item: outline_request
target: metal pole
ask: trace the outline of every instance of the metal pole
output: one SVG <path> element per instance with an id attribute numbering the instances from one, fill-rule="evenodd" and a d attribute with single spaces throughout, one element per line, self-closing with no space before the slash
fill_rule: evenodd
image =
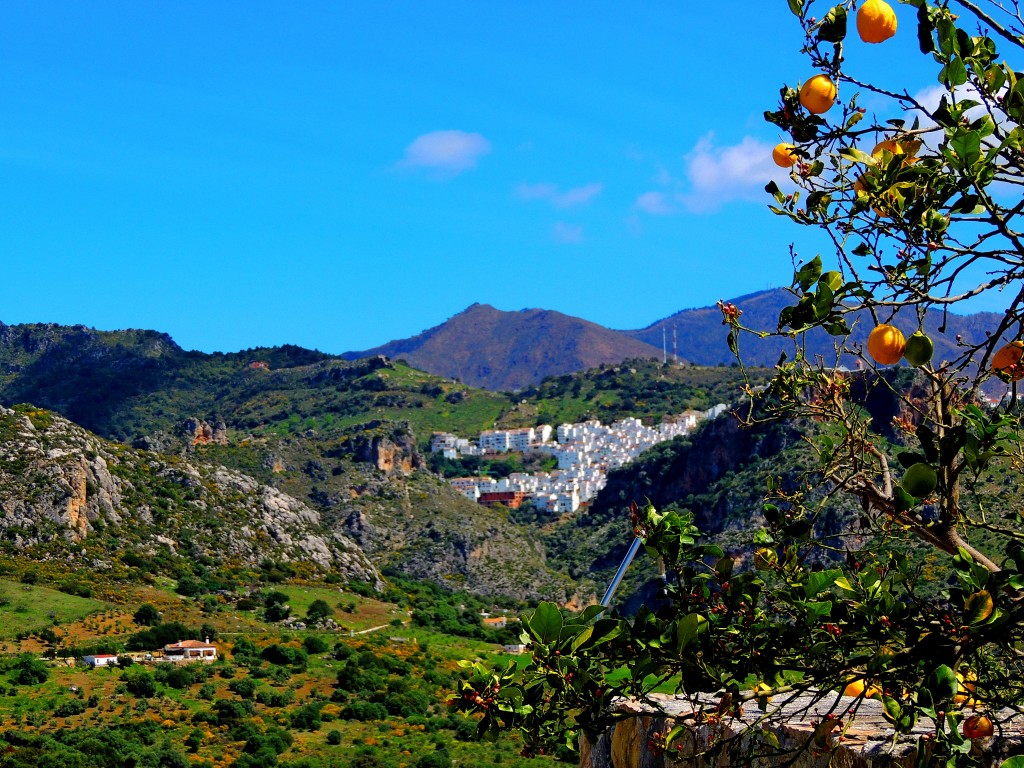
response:
<path id="1" fill-rule="evenodd" d="M 643 543 L 641 537 L 636 537 L 630 547 L 612 580 L 600 604 L 604 607 L 608 607 L 632 560 Z"/>

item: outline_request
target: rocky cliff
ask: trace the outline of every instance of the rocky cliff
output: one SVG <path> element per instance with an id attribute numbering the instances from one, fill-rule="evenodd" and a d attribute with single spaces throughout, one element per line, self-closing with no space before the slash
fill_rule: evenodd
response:
<path id="1" fill-rule="evenodd" d="M 109 567 L 126 551 L 145 556 L 163 552 L 185 559 L 214 558 L 222 562 L 254 566 L 265 560 L 300 562 L 320 572 L 332 571 L 345 579 L 377 581 L 377 570 L 354 542 L 340 531 L 326 531 L 319 513 L 307 505 L 240 472 L 132 449 L 99 438 L 53 413 L 21 405 L 16 409 L 0 408 L 0 546 L 43 559 L 62 558 L 70 552 L 88 553 L 95 567 Z"/>

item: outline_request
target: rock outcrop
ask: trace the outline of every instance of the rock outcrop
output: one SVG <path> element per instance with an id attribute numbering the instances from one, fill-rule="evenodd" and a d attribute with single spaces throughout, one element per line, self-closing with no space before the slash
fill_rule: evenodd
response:
<path id="1" fill-rule="evenodd" d="M 239 472 L 132 449 L 106 441 L 49 412 L 25 407 L 15 410 L 0 408 L 0 540 L 21 550 L 36 548 L 54 557 L 62 546 L 85 545 L 103 561 L 112 562 L 123 549 L 154 553 L 164 547 L 185 558 L 207 557 L 256 565 L 267 559 L 307 563 L 317 571 L 335 571 L 345 578 L 376 582 L 380 579 L 374 566 L 350 537 L 324 527 L 319 513 L 302 502 Z"/>
<path id="2" fill-rule="evenodd" d="M 228 444 L 227 428 L 223 420 L 218 419 L 213 426 L 201 419 L 190 418 L 183 424 L 183 429 L 192 446 L 198 445 L 217 444 L 224 445 Z"/>

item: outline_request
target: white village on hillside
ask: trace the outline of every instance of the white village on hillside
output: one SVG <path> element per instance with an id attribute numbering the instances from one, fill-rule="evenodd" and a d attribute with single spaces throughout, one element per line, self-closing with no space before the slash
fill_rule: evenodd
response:
<path id="1" fill-rule="evenodd" d="M 540 511 L 556 514 L 572 513 L 595 497 L 606 484 L 608 471 L 626 464 L 654 445 L 690 433 L 701 420 L 714 418 L 726 410 L 727 405 L 719 404 L 704 412 L 692 410 L 666 418 L 656 426 L 645 426 L 640 419 L 630 417 L 606 426 L 597 420 L 561 425 L 555 430 L 549 425 L 507 430 L 487 430 L 481 433 L 478 443 L 443 432 L 434 432 L 430 450 L 452 460 L 464 456 L 494 456 L 502 453 L 535 451 L 551 454 L 557 459 L 557 470 L 532 474 L 515 472 L 500 480 L 484 476 L 453 478 L 450 483 L 468 498 L 486 506 L 500 504 L 510 508 L 532 505 Z"/>

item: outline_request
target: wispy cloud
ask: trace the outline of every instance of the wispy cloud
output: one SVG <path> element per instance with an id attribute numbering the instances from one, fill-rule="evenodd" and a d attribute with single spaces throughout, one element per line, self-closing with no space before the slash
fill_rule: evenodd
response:
<path id="1" fill-rule="evenodd" d="M 576 244 L 583 241 L 584 231 L 582 226 L 561 222 L 556 222 L 553 229 L 553 237 L 556 242 L 564 244 Z"/>
<path id="2" fill-rule="evenodd" d="M 554 184 L 541 182 L 533 184 L 523 183 L 516 188 L 516 195 L 524 200 L 543 200 L 549 202 L 557 208 L 568 208 L 587 204 L 603 191 L 604 185 L 600 183 L 592 183 L 562 191 Z"/>
<path id="3" fill-rule="evenodd" d="M 471 133 L 459 130 L 440 130 L 420 135 L 406 147 L 403 159 L 397 164 L 399 168 L 420 169 L 427 171 L 437 178 L 451 178 L 475 167 L 480 159 L 491 151 L 491 143 L 479 133 Z"/>
<path id="4" fill-rule="evenodd" d="M 763 186 L 771 179 L 782 179 L 787 177 L 771 159 L 771 146 L 750 136 L 745 137 L 737 144 L 721 146 L 716 145 L 713 134 L 706 134 L 684 158 L 684 171 L 687 189 L 678 197 L 681 203 L 693 212 L 704 212 L 716 210 L 725 203 L 737 200 L 764 200 Z"/>
<path id="5" fill-rule="evenodd" d="M 634 208 L 644 213 L 655 215 L 667 215 L 673 212 L 673 207 L 671 199 L 666 193 L 658 191 L 648 191 L 638 196 L 634 203 Z"/>
<path id="6" fill-rule="evenodd" d="M 681 174 L 659 165 L 652 180 L 654 188 L 643 192 L 634 199 L 632 212 L 627 221 L 633 231 L 641 231 L 641 216 L 667 216 L 688 212 L 701 214 L 716 211 L 725 204 L 738 200 L 765 200 L 764 186 L 772 178 L 782 185 L 790 184 L 787 172 L 775 165 L 771 158 L 772 146 L 749 135 L 735 144 L 719 145 L 711 132 L 700 139 L 692 149 L 683 156 Z"/>

